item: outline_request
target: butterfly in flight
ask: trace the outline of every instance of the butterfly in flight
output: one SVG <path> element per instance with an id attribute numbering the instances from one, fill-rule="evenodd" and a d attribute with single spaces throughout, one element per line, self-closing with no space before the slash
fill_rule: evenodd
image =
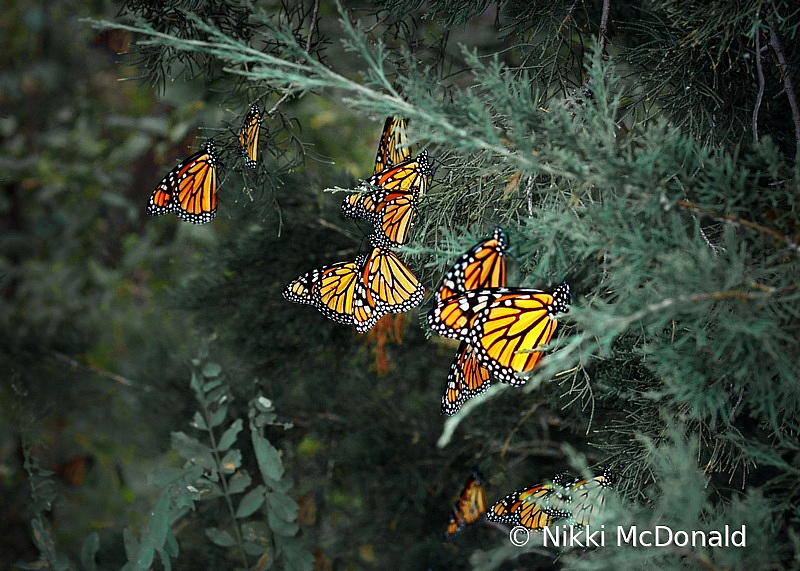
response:
<path id="1" fill-rule="evenodd" d="M 459 532 L 475 523 L 483 516 L 486 511 L 486 499 L 485 492 L 481 476 L 477 472 L 473 472 L 466 482 L 462 491 L 453 508 L 444 536 L 447 541 L 452 540 Z"/>
<path id="2" fill-rule="evenodd" d="M 151 195 L 147 207 L 147 213 L 152 216 L 158 216 L 174 212 L 182 220 L 197 224 L 207 223 L 215 217 L 217 206 L 217 191 L 216 170 L 218 161 L 214 141 L 208 141 L 202 150 L 188 157 L 167 173 Z"/>
<path id="3" fill-rule="evenodd" d="M 553 482 L 547 482 L 530 486 L 514 491 L 493 504 L 486 513 L 488 521 L 506 524 L 512 527 L 523 526 L 530 530 L 539 530 L 565 518 L 569 517 L 570 512 L 553 507 L 554 500 L 562 504 L 565 500 L 560 491 L 562 485 L 557 475 Z"/>
<path id="4" fill-rule="evenodd" d="M 426 190 L 429 176 L 432 172 L 432 167 L 426 151 L 422 151 L 416 158 L 410 158 L 371 176 L 367 181 L 369 185 L 377 188 L 363 193 L 354 193 L 345 198 L 342 204 L 342 213 L 346 218 L 365 219 L 372 223 L 375 231 L 370 240 L 374 245 L 389 247 L 399 247 L 407 242 L 416 212 L 419 198 Z"/>
<path id="5" fill-rule="evenodd" d="M 407 119 L 390 116 L 385 121 L 378 147 L 377 152 L 374 169 L 375 174 L 379 173 L 410 158 L 410 151 L 406 141 L 405 132 L 408 125 Z"/>
<path id="6" fill-rule="evenodd" d="M 435 295 L 435 303 L 439 303 L 457 294 L 470 290 L 506 286 L 506 267 L 505 260 L 508 248 L 508 240 L 502 229 L 498 226 L 491 237 L 478 243 L 457 259 L 451 268 L 445 275 L 441 285 Z M 466 341 L 462 341 L 457 351 L 448 375 L 441 403 L 441 413 L 451 416 L 459 411 L 464 402 L 485 392 L 490 386 L 490 371 L 481 364 L 476 353 Z"/>
<path id="7" fill-rule="evenodd" d="M 254 103 L 251 107 L 240 130 L 238 137 L 238 149 L 239 155 L 245 158 L 245 164 L 248 168 L 255 169 L 257 166 L 257 155 L 259 135 L 260 131 L 261 115 L 258 106 Z"/>
<path id="8" fill-rule="evenodd" d="M 497 287 L 466 291 L 442 300 L 427 313 L 428 322 L 432 330 L 438 334 L 467 342 L 475 353 L 480 363 L 502 382 L 517 386 L 525 384 L 526 380 L 518 375 L 534 368 L 542 356 L 541 347 L 550 342 L 557 325 L 556 314 L 568 312 L 570 297 L 569 286 L 563 282 L 551 294 L 537 289 Z"/>
<path id="9" fill-rule="evenodd" d="M 283 296 L 291 302 L 309 304 L 315 307 L 326 317 L 338 323 L 353 324 L 359 333 L 366 333 L 386 313 L 402 313 L 420 304 L 424 295 L 424 288 L 417 278 L 395 253 L 386 248 L 375 247 L 368 255 L 361 255 L 351 262 L 340 262 L 316 268 L 292 280 L 284 289 Z"/>

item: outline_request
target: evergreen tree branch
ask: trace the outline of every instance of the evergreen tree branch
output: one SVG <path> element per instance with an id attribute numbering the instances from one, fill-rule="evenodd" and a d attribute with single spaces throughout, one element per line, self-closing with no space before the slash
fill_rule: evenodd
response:
<path id="1" fill-rule="evenodd" d="M 795 158 L 796 163 L 800 162 L 800 110 L 795 92 L 790 69 L 783 50 L 779 35 L 773 26 L 769 23 L 770 33 L 770 44 L 774 50 L 778 59 L 779 65 L 783 74 L 784 90 L 788 100 L 792 113 L 792 119 L 794 124 L 795 132 L 796 151 Z"/>
<path id="2" fill-rule="evenodd" d="M 616 336 L 625 332 L 633 325 L 642 321 L 650 315 L 661 314 L 667 309 L 677 306 L 689 306 L 698 302 L 731 300 L 744 301 L 784 296 L 800 288 L 800 282 L 780 289 L 759 284 L 752 284 L 757 291 L 731 290 L 723 290 L 704 293 L 698 293 L 675 296 L 648 305 L 628 315 L 623 315 L 602 320 L 602 326 L 605 334 L 611 333 Z"/>
<path id="3" fill-rule="evenodd" d="M 573 4 L 569 8 L 565 16 L 562 20 L 557 30 L 557 34 L 561 35 L 564 25 L 573 20 L 572 16 L 578 3 L 581 0 L 574 0 Z"/>
<path id="4" fill-rule="evenodd" d="M 508 434 L 504 443 L 501 449 L 500 456 L 501 460 L 505 458 L 513 437 L 520 429 L 523 424 L 524 424 L 533 416 L 543 403 L 541 402 L 537 402 L 524 414 Z"/>
<path id="5" fill-rule="evenodd" d="M 306 92 L 318 89 L 338 89 L 351 94 L 342 100 L 357 109 L 369 109 L 372 113 L 377 109 L 392 109 L 391 113 L 411 118 L 422 127 L 436 125 L 436 130 L 427 132 L 432 141 L 474 149 L 476 152 L 493 154 L 498 161 L 507 162 L 526 172 L 536 170 L 553 175 L 564 175 L 564 171 L 535 155 L 506 145 L 499 138 L 479 134 L 454 123 L 453 118 L 428 108 L 414 105 L 403 98 L 383 72 L 382 44 L 378 43 L 377 54 L 370 53 L 362 34 L 344 17 L 341 22 L 348 37 L 347 47 L 358 52 L 368 65 L 371 72 L 368 83 L 360 83 L 313 59 L 304 60 L 305 52 L 292 36 L 275 31 L 275 36 L 286 46 L 287 52 L 297 58 L 292 60 L 259 51 L 227 35 L 189 14 L 199 28 L 213 36 L 215 41 L 185 39 L 159 32 L 148 26 L 136 27 L 91 19 L 92 24 L 101 27 L 111 26 L 149 36 L 157 40 L 189 51 L 207 51 L 228 62 L 237 64 L 248 63 L 247 69 L 224 68 L 229 73 L 236 74 L 257 81 L 267 81 L 278 87 L 299 89 Z M 498 79 L 499 70 L 494 66 L 482 72 L 491 75 L 481 79 Z M 475 63 L 478 56 L 467 53 Z M 478 103 L 466 100 L 464 104 Z M 523 89 L 521 84 L 513 89 Z M 510 96 L 517 97 L 515 92 Z"/>

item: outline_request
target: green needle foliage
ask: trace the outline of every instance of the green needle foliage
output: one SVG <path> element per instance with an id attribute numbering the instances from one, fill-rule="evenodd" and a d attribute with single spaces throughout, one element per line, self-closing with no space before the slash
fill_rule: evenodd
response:
<path id="1" fill-rule="evenodd" d="M 800 139 L 800 11 L 789 1 L 747 3 L 524 1 L 325 3 L 305 2 L 126 3 L 117 20 L 92 20 L 93 25 L 134 33 L 141 74 L 167 94 L 175 77 L 187 82 L 201 107 L 234 110 L 206 127 L 221 148 L 219 213 L 205 241 L 179 239 L 186 226 L 175 220 L 177 238 L 131 238 L 133 253 L 164 242 L 149 270 L 157 277 L 136 285 L 164 295 L 145 306 L 162 318 L 148 322 L 157 334 L 135 345 L 142 362 L 134 371 L 151 383 L 126 386 L 123 395 L 145 410 L 154 402 L 181 403 L 157 427 L 154 449 L 172 447 L 147 480 L 161 491 L 125 527 L 123 568 L 207 568 L 368 569 L 606 569 L 610 568 L 781 569 L 798 561 L 800 386 L 800 220 L 798 216 Z M 501 224 L 511 238 L 509 285 L 549 290 L 566 280 L 574 298 L 542 360 L 522 388 L 497 385 L 445 420 L 437 410 L 455 348 L 429 333 L 422 309 L 362 336 L 280 296 L 285 283 L 315 267 L 356 258 L 370 224 L 340 217 L 341 193 L 370 175 L 379 126 L 388 115 L 407 117 L 412 154 L 427 148 L 437 167 L 418 209 L 411 240 L 399 253 L 431 292 L 454 259 Z M 447 545 L 440 541 L 455 494 L 474 468 L 483 472 L 489 505 L 514 490 L 550 479 L 564 469 L 590 477 L 609 465 L 618 477 L 599 521 L 616 539 L 616 528 L 696 530 L 747 529 L 747 546 L 553 548 L 544 546 L 539 533 L 523 548 L 510 545 L 507 529 L 478 524 Z M 52 298 L 72 300 L 60 315 L 36 282 L 46 272 L 27 258 L 15 278 L 4 320 L 9 354 L 25 349 L 13 371 L 25 388 L 54 373 L 36 359 L 59 354 L 66 363 L 84 363 L 102 334 L 102 304 L 85 303 L 66 277 Z M 29 444 L 25 451 L 36 552 L 54 569 L 80 559 L 85 568 L 98 568 L 109 548 L 101 535 L 83 534 L 79 556 L 61 547 L 41 516 L 52 499 Z M 256 100 L 264 115 L 259 168 L 243 173 L 234 150 L 239 119 Z M 194 361 L 189 392 L 167 373 L 198 338 L 217 335 L 218 362 L 210 362 L 206 348 Z M 177 417 L 192 416 L 191 431 L 175 431 Z M 65 257 L 40 247 L 55 270 Z M 17 165 L 12 173 L 19 188 L 28 171 Z M 96 278 L 83 289 L 97 298 Z M 49 301 L 27 310 L 27 299 Z"/>

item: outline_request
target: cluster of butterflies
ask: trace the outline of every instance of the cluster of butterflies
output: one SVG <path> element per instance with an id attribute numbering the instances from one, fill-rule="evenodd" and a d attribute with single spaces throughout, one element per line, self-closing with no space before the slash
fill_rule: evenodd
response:
<path id="1" fill-rule="evenodd" d="M 477 244 L 457 259 L 435 294 L 435 305 L 428 314 L 428 322 L 433 332 L 462 341 L 449 372 L 440 410 L 447 415 L 454 415 L 467 400 L 482 393 L 489 387 L 491 376 L 516 387 L 526 382 L 519 374 L 531 371 L 540 360 L 542 347 L 549 343 L 557 326 L 557 314 L 568 311 L 570 291 L 565 282 L 550 293 L 535 289 L 506 287 L 506 260 L 509 244 L 505 233 L 498 226 L 491 237 Z M 359 333 L 367 332 L 385 313 L 404 313 L 422 302 L 425 288 L 392 250 L 407 243 L 420 198 L 426 192 L 431 166 L 425 150 L 413 159 L 404 140 L 408 120 L 388 117 L 379 142 L 373 175 L 366 181 L 370 188 L 366 192 L 350 194 L 342 201 L 343 216 L 370 221 L 375 231 L 368 236 L 373 249 L 367 254 L 360 254 L 355 259 L 327 264 L 304 273 L 287 284 L 282 293 L 291 302 L 312 305 L 326 317 L 339 323 L 353 324 Z"/>
<path id="2" fill-rule="evenodd" d="M 542 357 L 541 348 L 551 340 L 557 325 L 557 314 L 568 312 L 570 293 L 568 284 L 562 283 L 551 293 L 535 289 L 506 287 L 506 257 L 508 249 L 508 238 L 498 226 L 491 237 L 477 244 L 460 257 L 448 271 L 435 295 L 435 305 L 427 314 L 428 323 L 435 333 L 461 341 L 450 369 L 442 398 L 441 413 L 451 416 L 459 411 L 464 402 L 484 392 L 490 385 L 491 375 L 503 382 L 519 387 L 527 381 L 519 375 L 533 369 Z"/>
<path id="3" fill-rule="evenodd" d="M 373 175 L 367 179 L 368 188 L 362 193 L 354 193 L 347 196 L 341 204 L 344 217 L 367 220 L 375 229 L 368 237 L 372 247 L 369 253 L 356 256 L 355 260 L 335 262 L 311 270 L 299 276 L 285 286 L 283 296 L 291 302 L 312 305 L 326 317 L 338 323 L 353 324 L 359 333 L 367 333 L 380 318 L 389 313 L 403 313 L 421 304 L 425 289 L 417 278 L 392 249 L 400 247 L 407 242 L 421 196 L 425 193 L 432 168 L 426 150 L 413 159 L 405 142 L 407 120 L 390 117 L 386 120 L 379 144 Z"/>
<path id="4" fill-rule="evenodd" d="M 608 490 L 615 484 L 616 476 L 607 466 L 601 475 L 588 479 L 578 478 L 570 479 L 564 474 L 559 474 L 550 481 L 526 487 L 508 494 L 487 509 L 486 494 L 481 476 L 475 471 L 467 481 L 454 507 L 444 534 L 446 540 L 451 540 L 463 529 L 485 519 L 490 522 L 504 524 L 511 527 L 522 526 L 533 531 L 538 531 L 553 524 L 561 523 L 577 526 L 587 526 L 603 508 Z"/>
<path id="5" fill-rule="evenodd" d="M 200 151 L 189 156 L 166 174 L 151 195 L 147 207 L 147 213 L 152 216 L 174 213 L 182 220 L 196 224 L 205 224 L 215 217 L 217 209 L 217 170 L 219 163 L 216 147 L 213 140 L 208 140 Z M 258 142 L 262 117 L 257 104 L 253 104 L 250 109 L 238 134 L 238 154 L 244 158 L 245 166 L 252 169 L 257 167 Z"/>
<path id="6" fill-rule="evenodd" d="M 533 370 L 557 328 L 557 314 L 569 311 L 570 287 L 564 282 L 549 293 L 535 289 L 506 287 L 506 260 L 509 244 L 505 234 L 499 226 L 490 238 L 481 241 L 457 259 L 435 293 L 435 304 L 426 316 L 432 331 L 460 341 L 442 396 L 441 411 L 448 416 L 456 413 L 467 400 L 481 394 L 490 386 L 491 376 L 516 387 L 526 383 L 521 374 Z M 293 279 L 284 289 L 283 296 L 291 302 L 312 305 L 326 317 L 338 323 L 353 324 L 359 333 L 367 333 L 384 314 L 405 312 L 422 303 L 425 288 L 392 249 L 407 243 L 420 199 L 426 190 L 433 166 L 425 150 L 413 159 L 405 139 L 408 120 L 388 117 L 382 131 L 373 173 L 364 192 L 348 195 L 341 204 L 344 217 L 369 221 L 375 230 L 368 236 L 372 250 L 353 259 L 320 266 Z M 537 530 L 559 521 L 585 526 L 602 503 L 604 490 L 614 484 L 614 476 L 608 469 L 600 476 L 587 480 L 577 479 L 570 481 L 560 474 L 550 482 L 514 491 L 487 510 L 484 489 L 480 476 L 475 473 L 467 482 L 453 510 L 445 535 L 448 539 L 485 516 L 490 521 Z M 200 151 L 186 158 L 166 174 L 150 197 L 146 211 L 153 216 L 175 213 L 182 220 L 201 225 L 214 219 L 217 208 L 217 168 L 220 162 L 212 139 Z M 238 152 L 247 168 L 256 169 L 261 117 L 257 104 L 252 105 L 238 134 Z"/>

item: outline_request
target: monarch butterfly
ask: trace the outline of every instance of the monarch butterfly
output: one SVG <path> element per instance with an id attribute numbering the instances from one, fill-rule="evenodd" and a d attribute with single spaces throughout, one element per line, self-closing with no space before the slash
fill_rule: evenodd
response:
<path id="1" fill-rule="evenodd" d="M 505 256 L 508 248 L 508 241 L 502 229 L 498 226 L 491 237 L 477 244 L 459 258 L 445 275 L 442 283 L 436 294 L 437 303 L 463 291 L 481 288 L 505 286 L 506 276 Z M 449 372 L 441 402 L 441 413 L 450 416 L 455 415 L 466 401 L 485 392 L 490 387 L 490 371 L 481 364 L 476 354 L 466 341 L 462 341 L 457 351 Z"/>
<path id="2" fill-rule="evenodd" d="M 428 322 L 433 331 L 441 335 L 466 341 L 473 349 L 482 365 L 501 381 L 518 387 L 526 382 L 516 374 L 532 370 L 543 354 L 538 349 L 549 342 L 557 326 L 556 314 L 568 311 L 569 299 L 569 286 L 564 282 L 551 293 L 526 288 L 491 288 L 467 291 L 441 301 L 427 313 Z"/>
<path id="3" fill-rule="evenodd" d="M 254 103 L 251 107 L 240 130 L 238 137 L 239 146 L 238 149 L 240 156 L 244 157 L 246 166 L 254 170 L 257 166 L 257 149 L 260 130 L 261 115 L 258 106 Z"/>
<path id="4" fill-rule="evenodd" d="M 374 170 L 375 174 L 379 173 L 410 158 L 410 151 L 406 143 L 405 131 L 408 125 L 407 119 L 390 116 L 385 121 L 378 147 Z"/>
<path id="5" fill-rule="evenodd" d="M 359 255 L 355 261 L 344 261 L 316 268 L 294 279 L 284 288 L 283 295 L 289 302 L 308 304 L 317 308 L 325 317 L 338 323 L 347 324 L 354 324 L 354 315 L 357 303 L 356 297 L 362 290 L 358 288 L 359 269 L 364 265 L 367 256 Z M 364 307 L 364 313 L 372 313 L 372 307 Z M 364 314 L 363 321 L 368 321 L 370 317 Z M 359 296 L 359 301 L 364 298 Z"/>
<path id="6" fill-rule="evenodd" d="M 474 351 L 466 342 L 462 341 L 457 351 L 453 362 L 450 368 L 441 401 L 441 413 L 450 416 L 455 415 L 466 401 L 485 392 L 490 387 L 490 371 L 482 365 Z"/>
<path id="7" fill-rule="evenodd" d="M 427 152 L 423 151 L 414 159 L 409 159 L 386 169 L 370 177 L 367 182 L 377 189 L 361 194 L 357 193 L 349 195 L 342 203 L 342 212 L 345 217 L 365 219 L 372 223 L 375 229 L 371 242 L 376 246 L 399 247 L 406 243 L 416 210 L 419 197 L 425 192 L 427 185 L 427 177 L 432 171 Z"/>
<path id="8" fill-rule="evenodd" d="M 208 141 L 202 150 L 190 156 L 180 163 L 165 176 L 151 195 L 147 207 L 147 213 L 152 216 L 158 216 L 174 212 L 183 220 L 197 224 L 207 223 L 215 217 L 217 205 L 216 167 L 218 162 L 214 141 Z"/>
<path id="9" fill-rule="evenodd" d="M 368 256 L 360 255 L 352 262 L 339 262 L 314 269 L 293 280 L 284 288 L 283 295 L 289 302 L 310 304 L 315 307 L 326 317 L 338 323 L 353 324 L 359 333 L 366 333 L 386 312 L 402 313 L 421 303 L 424 293 L 424 288 L 414 275 L 392 251 L 376 246 Z"/>
<path id="10" fill-rule="evenodd" d="M 568 513 L 568 523 L 578 526 L 584 526 L 589 525 L 591 519 L 595 518 L 602 510 L 606 500 L 607 492 L 616 482 L 616 476 L 610 467 L 605 467 L 601 475 L 587 479 L 576 479 L 564 485 L 564 492 L 567 502 L 559 502 L 558 510 Z"/>
<path id="11" fill-rule="evenodd" d="M 424 294 L 424 288 L 417 278 L 395 253 L 387 248 L 375 246 L 367 259 L 362 270 L 361 281 L 366 291 L 367 301 L 373 304 L 380 316 L 388 312 L 397 313 L 403 313 L 418 305 L 422 302 Z M 358 322 L 355 327 L 358 331 Z"/>
<path id="12" fill-rule="evenodd" d="M 474 472 L 465 484 L 457 501 L 454 506 L 444 535 L 446 540 L 451 540 L 458 533 L 468 526 L 472 525 L 477 522 L 486 511 L 486 498 L 482 478 L 478 472 Z"/>
<path id="13" fill-rule="evenodd" d="M 487 512 L 487 519 L 492 522 L 508 524 L 512 527 L 523 526 L 531 530 L 540 530 L 563 518 L 569 517 L 569 512 L 550 507 L 552 499 L 563 499 L 559 491 L 560 483 L 557 478 L 553 481 L 523 488 L 513 492 L 492 505 Z"/>
<path id="14" fill-rule="evenodd" d="M 506 256 L 508 249 L 508 240 L 502 228 L 498 226 L 491 237 L 478 243 L 457 259 L 451 268 L 445 275 L 441 285 L 437 291 L 435 301 L 438 303 L 464 291 L 497 287 L 504 287 L 506 283 Z"/>

